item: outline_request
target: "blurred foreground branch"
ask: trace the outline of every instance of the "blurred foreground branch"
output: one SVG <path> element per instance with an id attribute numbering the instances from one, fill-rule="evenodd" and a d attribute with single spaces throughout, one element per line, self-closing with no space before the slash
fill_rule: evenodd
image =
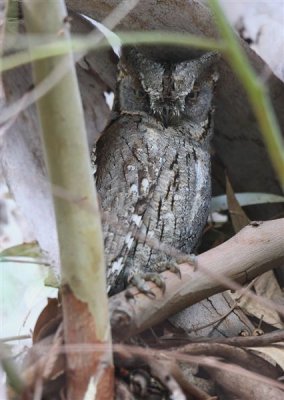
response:
<path id="1" fill-rule="evenodd" d="M 46 163 L 50 182 L 72 193 L 76 193 L 80 199 L 76 204 L 56 196 L 53 198 L 60 251 L 61 271 L 62 280 L 61 285 L 63 312 L 63 332 L 65 345 L 89 342 L 106 344 L 106 350 L 100 353 L 94 353 L 89 355 L 79 354 L 75 356 L 71 353 L 66 353 L 67 377 L 67 396 L 69 400 L 83 398 L 92 390 L 96 390 L 101 399 L 112 399 L 113 379 L 111 345 L 107 301 L 103 243 L 100 216 L 96 193 L 91 171 L 83 110 L 75 69 L 71 46 L 68 54 L 39 61 L 32 60 L 34 79 L 36 85 L 43 81 L 58 65 L 63 65 L 67 72 L 37 103 Z M 25 0 L 23 4 L 26 27 L 29 33 L 43 34 L 47 33 L 59 34 L 70 46 L 70 37 L 69 26 L 65 22 L 67 14 L 64 1 L 43 0 Z M 94 205 L 94 210 L 91 214 L 83 208 L 85 203 Z M 44 21 L 38 15 L 45 15 Z"/>

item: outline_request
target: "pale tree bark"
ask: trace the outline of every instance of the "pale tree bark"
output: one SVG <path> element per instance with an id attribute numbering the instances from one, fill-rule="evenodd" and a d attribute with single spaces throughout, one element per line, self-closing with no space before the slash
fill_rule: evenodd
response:
<path id="1" fill-rule="evenodd" d="M 258 226 L 248 225 L 228 241 L 198 256 L 196 262 L 196 266 L 185 264 L 180 265 L 181 279 L 176 275 L 168 271 L 162 274 L 166 283 L 166 292 L 164 293 L 152 283 L 151 288 L 155 295 L 155 299 L 147 297 L 136 289 L 131 289 L 130 293 L 122 292 L 110 299 L 111 319 L 113 334 L 116 339 L 125 339 L 159 323 L 177 312 L 227 288 L 236 289 L 233 282 L 237 282 L 242 285 L 249 282 L 257 276 L 273 268 L 283 265 L 284 261 L 284 219 L 280 219 L 262 223 Z M 280 304 L 270 304 L 264 301 L 269 306 L 284 315 L 284 307 Z"/>

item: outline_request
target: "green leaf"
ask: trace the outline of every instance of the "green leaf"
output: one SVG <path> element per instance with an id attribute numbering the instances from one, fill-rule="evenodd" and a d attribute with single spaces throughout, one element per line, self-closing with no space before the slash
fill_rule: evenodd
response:
<path id="1" fill-rule="evenodd" d="M 229 212 L 231 219 L 231 220 L 235 233 L 239 232 L 240 230 L 250 223 L 250 220 L 241 206 L 235 194 L 228 176 L 226 176 L 226 192 Z"/>
<path id="2" fill-rule="evenodd" d="M 58 276 L 53 269 L 49 268 L 48 271 L 46 278 L 44 280 L 44 285 L 47 287 L 55 288 L 58 289 L 60 285 L 60 280 Z"/>
<path id="3" fill-rule="evenodd" d="M 42 257 L 44 252 L 40 249 L 39 244 L 35 241 L 27 243 L 25 243 L 19 244 L 21 245 L 16 245 L 6 249 L 1 252 L 0 253 L 0 257 L 12 257 L 16 256 L 25 257 L 37 258 Z"/>

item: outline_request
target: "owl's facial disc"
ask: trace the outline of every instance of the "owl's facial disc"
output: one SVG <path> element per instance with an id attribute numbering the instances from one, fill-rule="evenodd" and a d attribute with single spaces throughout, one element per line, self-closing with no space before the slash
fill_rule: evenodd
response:
<path id="1" fill-rule="evenodd" d="M 158 62 L 147 58 L 136 50 L 132 49 L 127 55 L 127 63 L 124 68 L 129 69 L 129 74 L 135 78 L 140 94 L 133 98 L 125 100 L 128 107 L 141 109 L 145 110 L 161 122 L 164 127 L 173 126 L 177 126 L 180 124 L 195 123 L 207 120 L 209 111 L 210 113 L 212 97 L 211 93 L 217 78 L 213 78 L 214 74 L 210 69 L 212 64 L 217 56 L 215 53 L 206 53 L 199 58 L 176 63 L 168 62 Z"/>

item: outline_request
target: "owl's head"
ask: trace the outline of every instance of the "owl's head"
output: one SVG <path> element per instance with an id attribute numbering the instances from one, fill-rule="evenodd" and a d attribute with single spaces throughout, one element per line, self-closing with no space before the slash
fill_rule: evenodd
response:
<path id="1" fill-rule="evenodd" d="M 123 53 L 120 63 L 120 104 L 133 109 L 128 111 L 145 111 L 159 120 L 166 127 L 170 125 L 177 125 L 183 120 L 189 120 L 192 122 L 199 122 L 207 118 L 211 107 L 213 92 L 213 88 L 218 77 L 214 69 L 214 63 L 218 57 L 218 54 L 213 52 L 206 53 L 197 58 L 190 60 L 179 62 L 158 62 L 146 57 L 135 48 L 127 48 Z"/>

